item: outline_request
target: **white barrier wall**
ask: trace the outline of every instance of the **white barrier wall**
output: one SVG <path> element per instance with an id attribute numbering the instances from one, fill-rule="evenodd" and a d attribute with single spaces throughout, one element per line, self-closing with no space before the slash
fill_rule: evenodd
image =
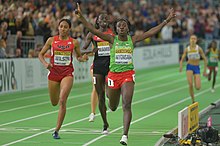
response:
<path id="1" fill-rule="evenodd" d="M 150 46 L 138 47 L 134 49 L 134 61 L 135 69 L 151 68 L 152 67 L 160 66 L 173 64 L 177 64 L 179 61 L 179 44 L 164 44 L 162 45 Z"/>
<path id="2" fill-rule="evenodd" d="M 21 91 L 40 88 L 44 88 L 47 87 L 48 80 L 47 79 L 48 70 L 42 65 L 38 58 L 27 58 L 23 59 L 19 58 L 21 59 L 0 59 L 0 94 L 5 93 L 17 91 Z M 90 57 L 88 61 L 89 62 L 78 62 L 75 58 L 73 62 L 75 70 L 74 71 L 74 82 L 77 83 L 82 82 L 86 82 L 91 80 L 90 73 L 90 67 L 92 63 L 94 57 Z"/>
<path id="3" fill-rule="evenodd" d="M 39 88 L 47 87 L 47 81 L 48 83 L 47 77 L 48 71 L 41 63 L 38 58 L 24 58 L 24 59 L 21 58 L 17 59 L 0 59 L 0 94 L 5 93 L 17 91 L 21 91 Z M 179 44 L 167 44 L 165 45 L 150 46 L 140 47 L 136 47 L 134 50 L 134 63 L 135 69 L 141 69 L 172 64 L 177 64 L 179 59 Z M 88 62 L 79 62 L 74 58 L 73 62 L 74 68 L 74 83 L 86 82 L 91 80 L 90 73 L 90 67 L 93 61 L 93 57 L 89 58 Z"/>
<path id="4" fill-rule="evenodd" d="M 18 59 L 0 59 L 0 93 L 5 93 L 15 91 L 20 91 L 21 89 L 21 74 L 21 69 L 22 65 Z"/>

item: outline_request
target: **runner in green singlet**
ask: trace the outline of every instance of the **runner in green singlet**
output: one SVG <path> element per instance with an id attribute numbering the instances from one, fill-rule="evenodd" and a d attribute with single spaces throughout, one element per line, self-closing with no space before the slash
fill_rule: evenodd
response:
<path id="1" fill-rule="evenodd" d="M 211 81 L 211 77 L 213 72 L 213 80 L 212 85 L 211 92 L 214 92 L 215 90 L 214 85 L 215 87 L 217 73 L 218 71 L 218 63 L 220 59 L 220 51 L 217 47 L 217 42 L 213 40 L 210 45 L 210 46 L 207 50 L 206 55 L 208 59 L 208 66 L 207 64 L 208 70 L 208 81 Z"/>
<path id="2" fill-rule="evenodd" d="M 167 18 L 163 22 L 146 32 L 141 35 L 135 35 L 131 37 L 129 34 L 129 27 L 130 23 L 125 19 L 119 19 L 115 21 L 114 26 L 115 31 L 116 35 L 114 36 L 104 34 L 98 30 L 93 26 L 89 23 L 86 20 L 81 13 L 80 7 L 78 3 L 77 5 L 77 9 L 75 13 L 78 18 L 89 31 L 94 34 L 106 41 L 108 41 L 111 47 L 110 52 L 110 70 L 108 74 L 107 81 L 108 82 L 107 95 L 109 99 L 109 107 L 112 111 L 116 110 L 119 104 L 120 99 L 120 95 L 122 95 L 122 106 L 124 114 L 123 115 L 123 134 L 120 143 L 123 145 L 127 145 L 128 141 L 128 133 L 132 116 L 131 106 L 134 89 L 134 82 L 135 74 L 133 62 L 133 54 L 134 44 L 152 36 L 159 32 L 163 26 L 164 26 L 172 19 L 176 16 L 172 8 Z"/>

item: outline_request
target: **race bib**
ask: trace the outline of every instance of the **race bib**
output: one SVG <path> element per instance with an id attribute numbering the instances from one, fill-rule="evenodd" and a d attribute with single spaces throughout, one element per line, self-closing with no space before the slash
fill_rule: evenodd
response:
<path id="1" fill-rule="evenodd" d="M 188 59 L 197 60 L 195 59 L 200 59 L 200 55 L 197 53 L 189 53 L 188 55 Z"/>
<path id="2" fill-rule="evenodd" d="M 210 60 L 210 62 L 214 63 L 218 63 L 218 58 L 214 57 L 211 57 Z"/>
<path id="3" fill-rule="evenodd" d="M 70 65 L 71 61 L 71 52 L 65 52 L 59 51 L 55 51 L 54 54 L 54 64 L 57 65 L 66 66 Z"/>
<path id="4" fill-rule="evenodd" d="M 118 64 L 132 64 L 132 49 L 128 48 L 129 49 L 116 49 L 115 58 L 115 63 Z"/>
<path id="5" fill-rule="evenodd" d="M 98 56 L 110 56 L 110 47 L 108 42 L 99 42 L 97 43 L 98 47 Z"/>

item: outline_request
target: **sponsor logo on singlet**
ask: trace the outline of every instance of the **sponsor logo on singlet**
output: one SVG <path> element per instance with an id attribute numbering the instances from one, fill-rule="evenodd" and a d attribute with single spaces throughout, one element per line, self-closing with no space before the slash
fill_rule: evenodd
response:
<path id="1" fill-rule="evenodd" d="M 132 48 L 129 46 L 116 46 L 115 49 L 115 63 L 118 64 L 132 64 Z"/>

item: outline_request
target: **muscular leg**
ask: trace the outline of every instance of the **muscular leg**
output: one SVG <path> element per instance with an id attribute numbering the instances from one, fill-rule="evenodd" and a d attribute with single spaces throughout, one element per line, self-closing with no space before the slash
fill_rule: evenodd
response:
<path id="1" fill-rule="evenodd" d="M 209 69 L 208 80 L 209 82 L 211 80 L 212 70 L 213 69 Z"/>
<path id="2" fill-rule="evenodd" d="M 73 83 L 73 77 L 69 76 L 68 76 L 64 78 L 63 78 L 60 84 L 60 95 L 59 106 L 60 104 L 59 110 L 57 122 L 57 125 L 55 131 L 57 131 L 58 132 L 61 127 L 62 123 L 63 123 L 66 112 L 66 105 L 67 99 L 71 90 Z"/>
<path id="3" fill-rule="evenodd" d="M 91 113 L 94 113 L 95 114 L 98 101 L 98 97 L 94 84 L 93 87 L 91 95 Z"/>
<path id="4" fill-rule="evenodd" d="M 57 105 L 59 101 L 60 89 L 60 83 L 55 81 L 49 80 L 48 81 L 48 87 L 50 99 L 52 105 L 55 106 Z"/>
<path id="5" fill-rule="evenodd" d="M 93 90 L 92 88 L 91 99 L 91 113 L 94 113 L 95 114 L 98 101 L 98 96 L 94 85 L 94 81 L 92 79 Z M 93 69 L 91 69 L 90 72 L 91 77 L 93 78 Z"/>
<path id="6" fill-rule="evenodd" d="M 115 111 L 117 108 L 119 104 L 120 99 L 121 89 L 120 88 L 118 89 L 113 89 L 109 87 L 107 87 L 107 95 L 109 99 L 109 108 L 113 111 Z"/>
<path id="7" fill-rule="evenodd" d="M 215 84 L 216 80 L 217 72 L 218 71 L 214 70 L 213 78 L 212 89 L 214 89 Z"/>
<path id="8" fill-rule="evenodd" d="M 123 114 L 124 131 L 123 135 L 128 135 L 129 127 L 130 127 L 130 123 L 132 118 L 132 114 L 131 107 L 132 100 L 134 89 L 134 82 L 127 82 L 123 84 L 121 89 L 122 97 L 122 104 L 124 115 Z"/>
<path id="9" fill-rule="evenodd" d="M 95 90 L 96 89 L 98 95 L 99 105 L 99 110 L 101 114 L 103 122 L 104 122 L 104 129 L 106 130 L 108 127 L 109 126 L 107 121 L 106 110 L 107 110 L 105 102 L 105 76 L 104 76 L 100 74 L 96 74 L 92 75 L 96 78 Z"/>
<path id="10" fill-rule="evenodd" d="M 201 86 L 201 81 L 200 74 L 195 74 L 194 77 L 195 88 L 198 90 L 200 90 Z"/>
<path id="11" fill-rule="evenodd" d="M 195 101 L 194 97 L 193 84 L 193 78 L 192 80 L 193 76 L 193 72 L 190 70 L 189 70 L 185 73 L 187 74 L 187 78 L 189 89 L 189 91 L 191 98 L 193 104 Z"/>

